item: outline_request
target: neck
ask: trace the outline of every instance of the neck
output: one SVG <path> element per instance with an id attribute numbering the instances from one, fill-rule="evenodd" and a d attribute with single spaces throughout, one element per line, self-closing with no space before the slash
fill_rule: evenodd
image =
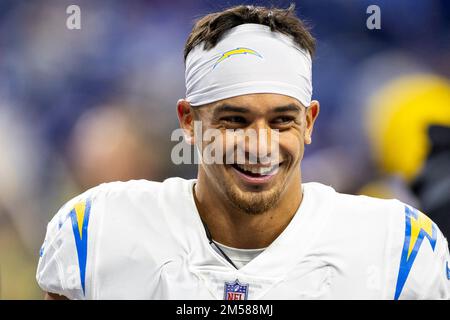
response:
<path id="1" fill-rule="evenodd" d="M 301 186 L 301 178 L 300 169 L 295 176 L 291 177 L 290 181 L 280 197 L 279 201 L 269 210 L 260 214 L 251 214 L 244 212 L 233 205 L 219 192 L 201 170 L 199 170 L 198 180 L 194 188 L 194 199 L 201 218 L 208 228 L 214 240 L 224 245 L 236 248 L 249 249 L 264 248 L 270 245 L 283 231 L 287 226 L 295 214 L 299 207 L 303 197 Z"/>

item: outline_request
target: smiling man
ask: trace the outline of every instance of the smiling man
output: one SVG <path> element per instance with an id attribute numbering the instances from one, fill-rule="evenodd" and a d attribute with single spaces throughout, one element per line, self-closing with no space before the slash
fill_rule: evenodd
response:
<path id="1" fill-rule="evenodd" d="M 197 136 L 194 131 L 193 121 L 201 121 L 203 132 L 212 129 L 218 132 L 213 142 L 201 140 L 202 154 L 212 144 L 223 144 L 223 148 L 213 148 L 217 150 L 223 150 L 222 160 L 208 165 L 203 164 L 199 166 L 198 179 L 194 188 L 198 209 L 202 218 L 214 239 L 218 243 L 232 247 L 250 249 L 268 247 L 286 227 L 296 212 L 302 200 L 300 162 L 303 156 L 305 142 L 310 144 L 313 124 L 318 114 L 319 104 L 313 101 L 307 109 L 296 99 L 285 95 L 260 93 L 262 94 L 248 94 L 221 100 L 219 102 L 195 107 L 185 100 L 179 101 L 178 109 L 181 126 L 187 131 L 188 140 L 193 141 Z M 265 156 L 266 163 L 259 160 Z M 266 154 L 261 154 L 261 150 L 267 150 Z M 256 140 L 246 139 L 257 136 Z M 238 161 L 240 153 L 243 161 Z"/>
<path id="2" fill-rule="evenodd" d="M 314 40 L 291 8 L 287 10 L 248 6 L 239 6 L 205 16 L 196 23 L 187 41 L 185 49 L 186 73 L 186 98 L 178 100 L 177 113 L 187 142 L 194 145 L 204 160 L 208 150 L 223 150 L 212 157 L 218 161 L 202 161 L 199 165 L 197 179 L 170 178 L 161 183 L 142 180 L 104 184 L 85 192 L 64 205 L 49 224 L 37 271 L 37 281 L 49 298 L 90 299 L 350 299 L 448 299 L 450 294 L 448 275 L 448 245 L 438 227 L 423 213 L 398 201 L 340 194 L 330 187 L 317 183 L 302 183 L 300 166 L 306 144 L 310 144 L 314 125 L 319 113 L 319 102 L 312 100 L 311 57 L 314 50 Z M 214 132 L 214 139 L 207 139 L 203 133 L 209 130 Z M 195 122 L 200 123 L 201 133 L 197 132 Z"/>

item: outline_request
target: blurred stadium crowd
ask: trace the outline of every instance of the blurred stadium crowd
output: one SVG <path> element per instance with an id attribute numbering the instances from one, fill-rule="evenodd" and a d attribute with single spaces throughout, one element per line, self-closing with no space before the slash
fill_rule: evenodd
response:
<path id="1" fill-rule="evenodd" d="M 26 1 L 2 0 L 0 4 L 0 183 L 0 299 L 42 298 L 34 278 L 39 249 L 44 237 L 47 222 L 64 202 L 82 191 L 102 182 L 143 178 L 160 181 L 170 176 L 195 177 L 196 167 L 192 165 L 175 166 L 170 159 L 170 151 L 175 142 L 170 142 L 170 134 L 177 126 L 175 108 L 177 99 L 184 96 L 183 46 L 194 20 L 204 14 L 238 4 L 288 6 L 290 1 L 229 1 L 197 0 L 186 1 L 138 0 L 125 1 L 81 0 Z M 449 202 L 450 188 L 450 2 L 443 0 L 372 0 L 298 0 L 297 14 L 307 20 L 318 43 L 313 69 L 314 98 L 321 102 L 321 112 L 313 137 L 313 144 L 307 147 L 302 169 L 305 181 L 317 181 L 332 185 L 337 191 L 399 199 L 416 206 L 433 218 L 445 233 L 450 236 Z M 381 30 L 368 30 L 366 9 L 371 3 L 381 7 Z M 68 30 L 66 9 L 72 3 L 81 7 L 81 30 Z"/>

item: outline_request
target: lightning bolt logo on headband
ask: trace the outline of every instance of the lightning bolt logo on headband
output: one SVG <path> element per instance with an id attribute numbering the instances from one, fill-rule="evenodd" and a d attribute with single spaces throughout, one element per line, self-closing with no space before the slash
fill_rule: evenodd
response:
<path id="1" fill-rule="evenodd" d="M 436 225 L 426 215 L 414 208 L 405 205 L 405 238 L 400 263 L 399 272 L 396 285 L 395 298 L 397 300 L 401 293 L 415 259 L 424 239 L 427 239 L 433 251 L 434 251 L 437 239 L 437 234 Z"/>
<path id="2" fill-rule="evenodd" d="M 222 54 L 219 58 L 215 63 L 213 67 L 213 69 L 221 62 L 226 59 L 234 55 L 245 54 L 249 54 L 257 56 L 261 58 L 263 57 L 259 54 L 259 53 L 252 49 L 246 48 L 237 48 L 235 49 L 229 50 Z"/>

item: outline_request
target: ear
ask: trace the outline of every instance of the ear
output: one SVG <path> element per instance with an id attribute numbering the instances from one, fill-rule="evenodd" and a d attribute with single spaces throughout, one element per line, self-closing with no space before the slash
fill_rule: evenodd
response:
<path id="1" fill-rule="evenodd" d="M 312 133 L 315 121 L 317 119 L 320 109 L 320 105 L 318 101 L 317 100 L 313 100 L 308 108 L 307 107 L 305 111 L 306 113 L 306 125 L 304 133 L 304 140 L 305 144 L 311 144 L 312 140 Z"/>
<path id="2" fill-rule="evenodd" d="M 184 134 L 185 140 L 188 144 L 194 144 L 194 120 L 193 111 L 192 107 L 189 102 L 184 99 L 179 99 L 177 103 L 177 114 L 180 126 L 184 130 Z"/>

